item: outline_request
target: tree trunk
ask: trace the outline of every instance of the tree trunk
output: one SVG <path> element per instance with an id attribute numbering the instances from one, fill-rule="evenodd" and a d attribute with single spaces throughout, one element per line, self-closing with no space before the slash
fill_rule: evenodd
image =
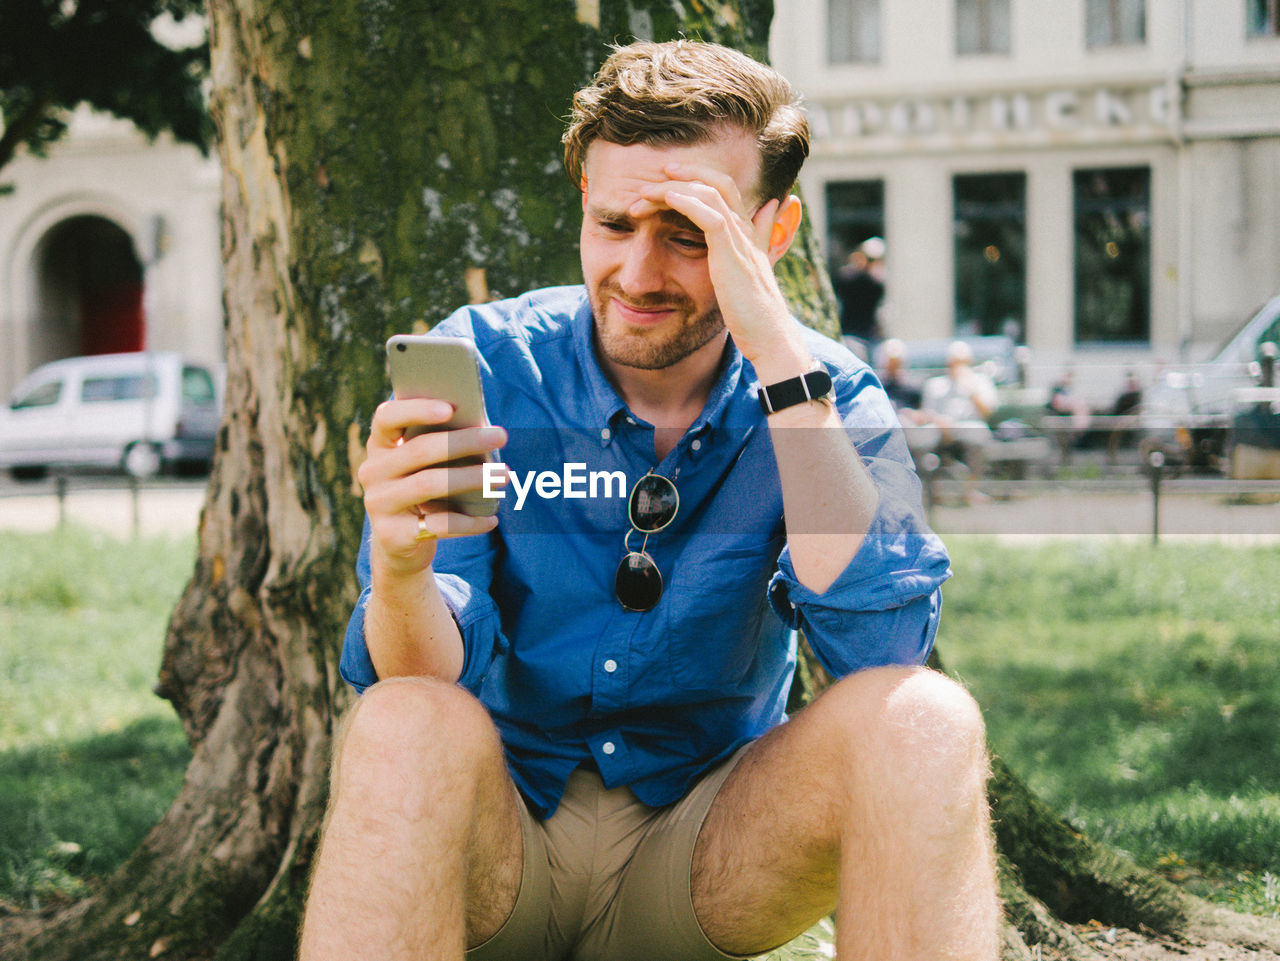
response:
<path id="1" fill-rule="evenodd" d="M 214 97 L 223 175 L 228 410 L 202 519 L 196 571 L 172 619 L 158 689 L 177 709 L 195 751 L 181 795 L 126 865 L 90 898 L 49 922 L 33 939 L 9 940 L 3 958 L 76 959 L 155 958 L 286 959 L 292 956 L 308 869 L 323 816 L 329 759 L 337 720 L 350 698 L 335 669 L 343 630 L 356 595 L 352 571 L 363 517 L 354 477 L 371 411 L 388 392 L 380 346 L 389 334 L 429 326 L 461 303 L 577 279 L 578 195 L 558 165 L 560 124 L 573 89 L 591 76 L 611 37 L 691 35 L 731 43 L 762 56 L 772 10 L 753 0 L 691 5 L 684 21 L 669 2 L 509 3 L 481 0 L 440 9 L 403 0 L 210 0 Z M 1028 944 L 1071 935 L 1053 915 L 1173 928 L 1193 914 L 1174 893 L 1103 856 L 1041 808 L 1003 769 L 994 784 L 1011 914 L 1027 937 L 1009 929 L 1009 957 L 1029 957 Z M 779 269 L 800 316 L 829 333 L 836 331 L 830 287 L 811 232 Z M 1076 874 L 1048 863 L 1051 848 L 1059 864 L 1081 864 Z"/>

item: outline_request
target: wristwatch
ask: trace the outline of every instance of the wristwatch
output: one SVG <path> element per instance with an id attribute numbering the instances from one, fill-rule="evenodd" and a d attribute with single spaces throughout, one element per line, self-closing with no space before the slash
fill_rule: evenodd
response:
<path id="1" fill-rule="evenodd" d="M 812 400 L 825 400 L 829 398 L 833 388 L 832 378 L 824 367 L 820 367 L 816 370 L 770 385 L 759 388 L 758 395 L 763 412 L 768 415 L 792 406 Z"/>

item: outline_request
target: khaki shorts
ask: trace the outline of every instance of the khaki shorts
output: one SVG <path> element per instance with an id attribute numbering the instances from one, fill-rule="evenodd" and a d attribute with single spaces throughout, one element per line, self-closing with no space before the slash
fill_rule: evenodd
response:
<path id="1" fill-rule="evenodd" d="M 469 961 L 698 961 L 720 961 L 731 956 L 718 951 L 704 935 L 693 911 L 690 880 L 694 845 L 704 819 L 718 791 L 746 748 L 705 775 L 684 798 L 669 807 L 653 808 L 639 802 L 627 787 L 606 790 L 598 773 L 580 768 L 571 775 L 562 801 L 550 820 L 538 822 L 521 802 L 524 854 L 523 883 L 513 912 L 495 936 L 466 954 Z"/>

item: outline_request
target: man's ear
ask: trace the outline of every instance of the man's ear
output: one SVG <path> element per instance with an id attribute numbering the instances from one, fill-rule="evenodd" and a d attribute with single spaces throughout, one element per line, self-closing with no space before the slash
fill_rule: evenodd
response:
<path id="1" fill-rule="evenodd" d="M 796 235 L 802 220 L 802 204 L 798 196 L 792 194 L 782 201 L 774 215 L 774 220 L 769 237 L 768 254 L 771 264 L 776 264 L 788 250 Z"/>
<path id="2" fill-rule="evenodd" d="M 585 214 L 587 203 L 587 179 L 584 172 L 580 178 L 580 188 L 582 207 Z"/>

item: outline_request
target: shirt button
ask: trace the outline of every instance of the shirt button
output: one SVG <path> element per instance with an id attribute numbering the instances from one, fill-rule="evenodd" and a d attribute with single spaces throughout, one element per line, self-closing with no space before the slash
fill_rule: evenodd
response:
<path id="1" fill-rule="evenodd" d="M 617 669 L 618 665 L 615 659 L 608 659 L 603 663 L 604 670 L 608 673 L 614 673 Z"/>
<path id="2" fill-rule="evenodd" d="M 608 427 L 601 430 L 601 440 L 608 441 L 611 437 L 611 431 Z"/>
<path id="3" fill-rule="evenodd" d="M 616 749 L 615 744 L 611 741 L 607 741 L 602 746 L 603 754 L 610 755 L 614 754 Z"/>
<path id="4" fill-rule="evenodd" d="M 702 443 L 700 439 L 696 439 L 692 441 L 691 446 L 692 451 L 697 451 L 701 449 Z"/>

